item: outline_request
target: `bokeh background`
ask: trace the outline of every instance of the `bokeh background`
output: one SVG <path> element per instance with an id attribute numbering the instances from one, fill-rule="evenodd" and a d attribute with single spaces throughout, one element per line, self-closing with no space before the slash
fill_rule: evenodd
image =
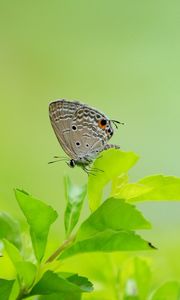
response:
<path id="1" fill-rule="evenodd" d="M 48 165 L 53 156 L 63 154 L 50 125 L 48 114 L 48 103 L 58 98 L 82 101 L 103 111 L 110 117 L 126 123 L 115 132 L 113 142 L 121 145 L 122 150 L 131 150 L 139 154 L 141 158 L 130 174 L 131 180 L 135 180 L 147 175 L 163 173 L 170 175 L 180 176 L 180 165 L 179 161 L 180 145 L 179 132 L 180 98 L 180 2 L 176 0 L 129 1 L 115 0 L 80 0 L 26 1 L 22 0 L 12 1 L 0 0 L 0 210 L 6 210 L 19 219 L 24 219 L 14 198 L 13 188 L 19 187 L 49 203 L 59 212 L 60 218 L 53 230 L 63 232 L 63 214 L 65 205 L 63 181 L 63 177 L 66 173 L 78 184 L 87 181 L 87 176 L 79 168 L 71 169 L 63 163 Z M 138 205 L 153 224 L 153 231 L 144 234 L 158 246 L 159 251 L 152 255 L 154 263 L 154 274 L 161 281 L 180 277 L 180 264 L 178 260 L 180 248 L 180 204 L 175 202 L 163 202 L 159 203 L 148 203 Z"/>

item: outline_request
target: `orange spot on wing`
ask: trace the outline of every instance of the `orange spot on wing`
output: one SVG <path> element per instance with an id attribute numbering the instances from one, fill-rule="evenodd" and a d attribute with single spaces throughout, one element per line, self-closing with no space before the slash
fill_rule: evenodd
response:
<path id="1" fill-rule="evenodd" d="M 105 129 L 106 128 L 106 124 L 104 125 L 101 124 L 101 120 L 102 121 L 101 119 L 99 122 L 98 120 L 98 125 L 101 129 Z"/>

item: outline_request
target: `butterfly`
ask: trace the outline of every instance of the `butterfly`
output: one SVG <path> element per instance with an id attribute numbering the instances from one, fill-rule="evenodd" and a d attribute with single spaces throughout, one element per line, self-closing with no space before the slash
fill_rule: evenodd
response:
<path id="1" fill-rule="evenodd" d="M 51 123 L 57 138 L 60 144 L 64 151 L 69 157 L 68 165 L 73 168 L 77 165 L 83 168 L 88 173 L 88 167 L 101 152 L 110 148 L 121 148 L 116 145 L 108 144 L 109 139 L 113 136 L 114 131 L 112 126 L 112 122 L 117 128 L 117 123 L 124 124 L 119 122 L 120 121 L 111 120 L 106 116 L 102 113 L 95 109 L 88 106 L 77 101 L 68 101 L 64 99 L 54 101 L 49 104 L 49 115 Z"/>

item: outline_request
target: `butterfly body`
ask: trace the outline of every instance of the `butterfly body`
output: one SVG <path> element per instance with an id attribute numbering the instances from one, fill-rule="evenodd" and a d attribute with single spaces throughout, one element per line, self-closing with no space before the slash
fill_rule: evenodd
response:
<path id="1" fill-rule="evenodd" d="M 105 115 L 97 110 L 90 107 L 77 101 L 69 101 L 62 99 L 50 103 L 49 108 L 49 114 L 51 123 L 58 140 L 61 146 L 66 153 L 70 158 L 69 166 L 73 167 L 76 165 L 80 166 L 84 168 L 93 162 L 100 152 L 108 148 L 114 147 L 119 149 L 119 146 L 106 144 L 112 136 L 114 132 L 110 119 Z"/>

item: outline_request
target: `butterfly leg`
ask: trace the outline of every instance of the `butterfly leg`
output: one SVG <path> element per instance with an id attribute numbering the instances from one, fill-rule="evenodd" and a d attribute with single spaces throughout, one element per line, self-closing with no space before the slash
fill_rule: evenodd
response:
<path id="1" fill-rule="evenodd" d="M 86 167 L 88 166 L 82 166 L 82 169 L 89 175 L 87 176 L 91 175 L 95 176 L 95 173 L 91 172 L 92 171 L 91 168 Z"/>
<path id="2" fill-rule="evenodd" d="M 103 174 L 104 170 L 98 169 L 100 168 L 93 167 L 89 170 L 97 172 L 98 174 L 98 172 L 102 172 Z"/>
<path id="3" fill-rule="evenodd" d="M 89 168 L 86 166 L 84 166 L 82 167 L 85 172 L 89 175 L 93 175 L 96 176 L 98 172 L 105 172 L 103 170 L 93 167 L 89 167 Z"/>

